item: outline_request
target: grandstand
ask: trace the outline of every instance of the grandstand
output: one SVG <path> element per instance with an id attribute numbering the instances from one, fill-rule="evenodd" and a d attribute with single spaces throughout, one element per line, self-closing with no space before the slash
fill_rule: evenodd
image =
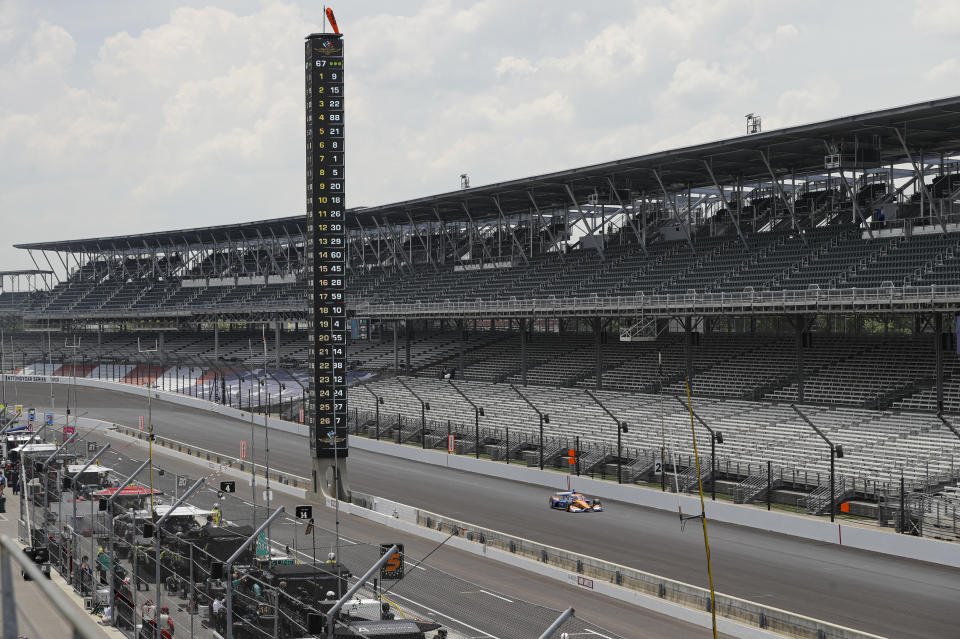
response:
<path id="1" fill-rule="evenodd" d="M 790 483 L 810 489 L 819 485 L 824 456 L 786 404 L 799 402 L 849 449 L 847 476 L 870 483 L 901 474 L 928 487 L 930 463 L 944 482 L 955 476 L 956 442 L 935 415 L 960 412 L 960 369 L 955 336 L 960 291 L 960 96 L 399 202 L 349 210 L 347 300 L 351 319 L 350 368 L 355 372 L 418 376 L 418 391 L 431 398 L 431 420 L 461 424 L 466 405 L 439 377 L 451 376 L 484 402 L 491 454 L 512 449 L 501 435 L 530 436 L 537 420 L 507 385 L 527 386 L 535 402 L 552 415 L 549 436 L 603 447 L 612 445 L 609 419 L 580 389 L 592 389 L 635 426 L 626 438 L 633 480 L 649 470 L 638 461 L 658 446 L 658 395 L 683 395 L 689 378 L 699 412 L 728 432 L 724 474 L 737 482 L 750 480 L 762 460 L 805 476 Z M 50 271 L 12 272 L 0 280 L 0 319 L 5 327 L 4 369 L 95 376 L 204 392 L 229 402 L 254 402 L 248 380 L 272 384 L 273 396 L 301 397 L 309 352 L 306 218 L 296 216 L 223 226 L 17 245 Z M 419 418 L 420 409 L 397 383 L 385 378 L 369 388 L 388 397 L 395 422 Z M 681 447 L 686 446 L 679 407 L 671 406 L 666 418 Z M 373 410 L 372 395 L 353 392 L 351 409 Z"/>

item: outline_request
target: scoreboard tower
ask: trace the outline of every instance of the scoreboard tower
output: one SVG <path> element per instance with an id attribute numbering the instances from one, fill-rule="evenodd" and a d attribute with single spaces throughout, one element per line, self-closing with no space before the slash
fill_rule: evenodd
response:
<path id="1" fill-rule="evenodd" d="M 306 165 L 306 207 L 308 227 L 307 268 L 310 275 L 311 335 L 311 374 L 309 416 L 311 450 L 314 461 L 313 491 L 344 499 L 350 494 L 345 484 L 345 463 L 348 456 L 346 366 L 347 321 L 345 304 L 346 238 L 344 160 L 344 63 L 342 34 L 337 33 L 309 34 L 305 43 Z"/>

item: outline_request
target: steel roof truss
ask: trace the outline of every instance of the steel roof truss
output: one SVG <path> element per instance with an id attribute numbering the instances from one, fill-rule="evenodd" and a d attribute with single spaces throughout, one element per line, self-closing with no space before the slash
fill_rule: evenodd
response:
<path id="1" fill-rule="evenodd" d="M 920 178 L 920 184 L 927 197 L 931 211 L 936 218 L 943 232 L 947 232 L 945 224 L 933 203 L 932 194 L 923 179 L 918 164 L 913 158 L 908 148 L 904 137 L 898 128 L 893 128 L 908 160 L 913 167 L 914 171 Z"/>
<path id="2" fill-rule="evenodd" d="M 466 202 L 462 202 L 462 207 L 466 214 L 473 228 L 476 235 L 476 240 L 479 241 L 483 252 L 489 262 L 491 263 L 495 262 L 490 253 L 479 229 L 470 212 Z M 472 249 L 473 242 L 471 242 L 471 258 L 473 258 Z"/>
<path id="3" fill-rule="evenodd" d="M 502 223 L 511 237 L 513 243 L 518 249 L 525 264 L 529 264 L 529 261 L 522 245 L 517 238 L 506 217 L 500 204 L 498 195 L 491 198 L 499 213 L 501 223 Z M 532 227 L 530 230 L 532 235 Z"/>
<path id="4" fill-rule="evenodd" d="M 788 198 L 779 179 L 775 175 L 770 163 L 767 153 L 759 149 L 759 153 L 768 171 L 774 186 L 778 195 L 787 208 L 790 215 L 793 228 L 798 234 L 805 246 L 809 246 L 804 233 L 800 229 L 796 219 L 794 203 L 792 199 Z"/>
<path id="5" fill-rule="evenodd" d="M 561 263 L 565 263 L 565 258 L 562 251 L 560 249 L 559 244 L 551 228 L 551 224 L 544 224 L 543 215 L 531 190 L 527 190 L 526 193 L 533 207 L 540 225 L 540 227 L 546 230 L 551 242 L 551 246 L 557 248 L 556 253 L 560 259 Z M 551 216 L 551 223 L 552 221 L 552 214 Z"/>
<path id="6" fill-rule="evenodd" d="M 435 272 L 439 270 L 434 261 L 427 244 L 422 237 L 419 228 L 414 222 L 408 210 L 405 210 L 404 212 L 409 222 L 411 227 L 415 232 L 417 238 L 426 255 L 428 262 Z"/>
<path id="7" fill-rule="evenodd" d="M 659 185 L 664 197 L 664 205 L 666 208 L 668 201 L 674 218 L 684 231 L 689 246 L 692 252 L 696 255 L 696 250 L 692 242 L 692 238 L 689 227 L 680 217 L 676 204 L 670 196 L 666 189 L 660 174 L 656 169 L 650 169 Z M 689 219 L 689 211 L 688 213 L 688 221 Z"/>

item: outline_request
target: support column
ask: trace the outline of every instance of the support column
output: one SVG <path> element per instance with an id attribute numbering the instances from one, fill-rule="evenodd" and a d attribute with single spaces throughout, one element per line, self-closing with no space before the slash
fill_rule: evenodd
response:
<path id="1" fill-rule="evenodd" d="M 159 356 L 163 356 L 165 351 L 164 344 L 164 340 L 165 332 L 161 330 L 158 335 L 157 345 Z"/>
<path id="2" fill-rule="evenodd" d="M 281 330 L 280 325 L 280 321 L 279 319 L 275 321 L 275 366 L 278 370 L 280 367 L 280 351 L 281 341 L 280 334 Z"/>
<path id="3" fill-rule="evenodd" d="M 393 320 L 393 330 L 394 364 L 394 373 L 398 375 L 399 369 L 399 361 L 398 340 L 399 320 Z"/>
<path id="4" fill-rule="evenodd" d="M 347 459 L 343 457 L 336 458 L 313 458 L 313 495 L 314 499 L 336 498 L 340 500 L 349 502 L 351 498 L 351 492 L 347 475 Z"/>
<path id="5" fill-rule="evenodd" d="M 595 364 L 596 390 L 603 390 L 602 379 L 603 364 L 602 355 L 602 337 L 603 321 L 601 317 L 592 320 L 593 324 L 595 341 L 595 352 L 596 360 Z"/>
<path id="6" fill-rule="evenodd" d="M 942 414 L 943 410 L 943 393 L 944 389 L 943 378 L 943 314 L 937 311 L 934 318 L 935 334 L 934 338 L 935 356 L 936 399 L 937 415 Z"/>
<path id="7" fill-rule="evenodd" d="M 527 370 L 528 366 L 527 357 L 527 320 L 524 318 L 518 319 L 520 335 L 521 359 L 521 382 L 523 386 L 527 386 Z"/>
<path id="8" fill-rule="evenodd" d="M 465 350 L 466 332 L 466 325 L 463 319 L 456 320 L 456 325 L 460 335 L 458 349 L 458 372 L 461 379 L 466 379 L 465 372 L 465 358 L 464 354 Z"/>
<path id="9" fill-rule="evenodd" d="M 215 319 L 214 336 L 214 361 L 219 360 L 219 321 Z"/>
<path id="10" fill-rule="evenodd" d="M 411 344 L 413 332 L 412 324 L 410 320 L 405 320 L 405 365 L 407 374 L 411 374 Z"/>
<path id="11" fill-rule="evenodd" d="M 684 318 L 685 342 L 685 350 L 684 348 L 686 377 L 689 380 L 692 388 L 694 375 L 693 358 L 693 328 L 691 315 Z"/>
<path id="12" fill-rule="evenodd" d="M 795 324 L 796 344 L 796 354 L 797 394 L 797 398 L 798 402 L 804 402 L 804 370 L 803 363 L 804 331 L 806 320 L 805 316 L 800 316 Z"/>

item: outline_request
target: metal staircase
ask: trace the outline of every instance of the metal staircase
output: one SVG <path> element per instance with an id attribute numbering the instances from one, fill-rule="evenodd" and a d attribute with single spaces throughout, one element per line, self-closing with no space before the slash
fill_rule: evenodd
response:
<path id="1" fill-rule="evenodd" d="M 693 464 L 677 475 L 677 485 L 679 492 L 689 492 L 698 486 L 697 466 Z M 703 456 L 700 461 L 700 471 L 699 478 L 701 482 L 705 482 L 710 478 L 712 471 L 711 458 L 708 456 Z"/>
<path id="2" fill-rule="evenodd" d="M 816 488 L 807 496 L 806 505 L 807 514 L 821 515 L 829 511 L 831 502 L 830 495 L 830 485 L 828 476 L 826 485 L 821 485 Z M 835 499 L 838 504 L 853 495 L 853 490 L 846 488 L 846 483 L 844 475 L 837 474 L 835 477 L 836 491 Z"/>
<path id="3" fill-rule="evenodd" d="M 768 484 L 768 476 L 765 467 L 761 473 L 749 476 L 735 487 L 734 498 L 734 503 L 751 503 L 766 493 L 769 484 L 771 490 L 778 488 L 783 484 L 783 480 L 774 476 Z"/>

